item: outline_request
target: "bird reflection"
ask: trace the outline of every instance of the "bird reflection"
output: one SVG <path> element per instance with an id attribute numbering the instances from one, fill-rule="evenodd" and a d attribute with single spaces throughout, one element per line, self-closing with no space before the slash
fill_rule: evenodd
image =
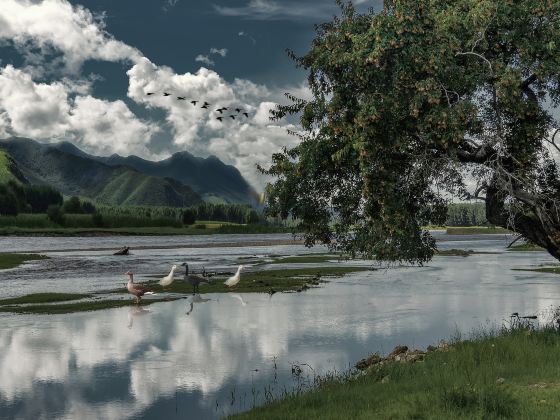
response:
<path id="1" fill-rule="evenodd" d="M 190 303 L 190 307 L 188 311 L 187 310 L 186 315 L 190 315 L 194 309 L 194 304 L 197 303 L 204 303 L 209 301 L 212 300 L 208 298 L 204 298 L 199 294 L 194 294 L 188 299 Z"/>
<path id="2" fill-rule="evenodd" d="M 231 297 L 236 299 L 240 301 L 242 306 L 246 306 L 247 304 L 243 299 L 241 295 L 236 293 L 232 293 L 234 294 L 230 294 Z"/>
<path id="3" fill-rule="evenodd" d="M 135 306 L 130 308 L 128 315 L 128 323 L 127 325 L 128 329 L 132 329 L 134 320 L 134 317 L 139 316 L 146 315 L 152 312 L 148 309 L 146 309 L 141 306 Z"/>

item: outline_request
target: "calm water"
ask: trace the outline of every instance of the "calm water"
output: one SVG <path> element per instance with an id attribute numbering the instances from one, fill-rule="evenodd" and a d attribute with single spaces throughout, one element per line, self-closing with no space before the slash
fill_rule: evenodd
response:
<path id="1" fill-rule="evenodd" d="M 0 315 L 0 418 L 95 418 L 112 419 L 135 418 L 212 418 L 249 408 L 265 399 L 265 390 L 277 394 L 316 374 L 345 369 L 372 351 L 389 352 L 397 343 L 421 348 L 459 332 L 466 333 L 483 325 L 499 325 L 511 312 L 538 313 L 560 303 L 560 283 L 555 275 L 511 270 L 555 262 L 546 253 L 509 253 L 501 251 L 509 239 L 504 237 L 440 237 L 440 248 L 473 249 L 499 253 L 474 255 L 469 257 L 439 257 L 425 267 L 400 267 L 350 275 L 332 281 L 323 287 L 302 293 L 268 295 L 246 294 L 209 294 L 174 302 L 150 305 L 143 310 L 128 308 L 58 316 L 30 316 Z M 2 273 L 0 296 L 5 297 L 40 291 L 94 291 L 122 285 L 124 271 L 131 269 L 140 275 L 165 272 L 171 263 L 187 260 L 194 266 L 233 270 L 239 257 L 252 255 L 295 254 L 309 251 L 299 245 L 244 248 L 164 249 L 135 251 L 131 257 L 112 257 L 108 251 L 46 252 L 53 258 Z M 23 251 L 74 248 L 113 248 L 121 245 L 123 238 L 42 238 L 24 239 L 11 238 L 0 241 L 0 251 L 17 249 Z M 152 244 L 183 246 L 186 240 L 232 242 L 231 238 L 150 238 Z M 292 366 L 298 364 L 303 371 L 299 379 L 292 375 Z"/>

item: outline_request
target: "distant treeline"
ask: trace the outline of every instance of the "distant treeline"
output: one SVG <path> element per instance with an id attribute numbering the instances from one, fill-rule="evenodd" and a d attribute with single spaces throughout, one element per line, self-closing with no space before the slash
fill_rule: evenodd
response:
<path id="1" fill-rule="evenodd" d="M 46 213 L 49 206 L 54 205 L 61 205 L 63 202 L 63 197 L 59 192 L 52 188 L 47 186 L 37 186 L 18 183 L 12 180 L 4 184 L 0 184 L 0 215 L 16 215 L 19 213 Z"/>
<path id="2" fill-rule="evenodd" d="M 485 205 L 482 203 L 457 203 L 449 205 L 448 210 L 447 226 L 484 226 L 488 224 L 486 219 L 485 210 Z"/>
<path id="3" fill-rule="evenodd" d="M 198 221 L 214 221 L 241 224 L 258 224 L 263 220 L 262 215 L 249 205 L 241 204 L 220 204 L 202 203 L 193 207 L 181 208 L 167 207 L 113 206 L 93 203 L 78 197 L 71 197 L 64 200 L 62 195 L 52 188 L 44 186 L 34 186 L 11 181 L 5 184 L 0 184 L 0 227 L 46 228 L 57 227 L 103 227 L 107 228 L 128 227 L 180 227 L 193 225 Z"/>

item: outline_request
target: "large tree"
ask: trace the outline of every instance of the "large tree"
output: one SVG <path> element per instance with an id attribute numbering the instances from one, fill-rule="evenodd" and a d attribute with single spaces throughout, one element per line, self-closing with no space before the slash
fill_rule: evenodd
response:
<path id="1" fill-rule="evenodd" d="M 318 27 L 309 53 L 293 59 L 308 72 L 313 99 L 307 101 L 288 95 L 293 102 L 274 111 L 275 119 L 297 113 L 303 129 L 295 134 L 302 139 L 296 147 L 274 155 L 272 166 L 263 171 L 277 178 L 268 188 L 268 210 L 273 215 L 296 218 L 308 244 L 321 242 L 348 253 L 375 256 L 379 259 L 421 263 L 432 258 L 436 241 L 421 227 L 429 223 L 444 223 L 448 197 L 483 200 L 486 204 L 486 216 L 490 223 L 512 229 L 560 258 L 560 182 L 553 152 L 559 151 L 554 142 L 558 124 L 551 111 L 560 102 L 560 2 L 556 0 L 386 0 L 382 12 L 357 13 L 351 4 L 341 4 L 342 16 Z"/>

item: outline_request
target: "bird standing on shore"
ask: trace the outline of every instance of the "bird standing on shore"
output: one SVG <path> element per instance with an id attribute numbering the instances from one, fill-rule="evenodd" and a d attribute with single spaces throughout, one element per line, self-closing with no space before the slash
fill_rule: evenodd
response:
<path id="1" fill-rule="evenodd" d="M 177 266 L 175 265 L 173 265 L 169 274 L 161 279 L 159 283 L 161 286 L 166 287 L 170 285 L 174 280 L 174 275 L 177 268 Z"/>
<path id="2" fill-rule="evenodd" d="M 154 293 L 146 286 L 139 284 L 135 284 L 133 280 L 133 273 L 130 271 L 124 274 L 130 276 L 127 284 L 127 288 L 128 292 L 136 297 L 136 303 L 139 304 L 142 296 L 147 295 L 153 295 Z"/>
<path id="3" fill-rule="evenodd" d="M 193 287 L 193 294 L 194 294 L 198 293 L 199 289 L 199 285 L 202 283 L 209 283 L 204 277 L 190 273 L 189 272 L 189 267 L 188 263 L 184 262 L 186 263 L 180 264 L 185 267 L 185 271 L 184 278 L 185 283 L 190 283 Z"/>
<path id="4" fill-rule="evenodd" d="M 243 265 L 240 265 L 237 270 L 236 274 L 228 279 L 223 283 L 227 286 L 231 288 L 238 284 L 240 281 L 240 273 L 243 268 L 244 268 Z"/>

